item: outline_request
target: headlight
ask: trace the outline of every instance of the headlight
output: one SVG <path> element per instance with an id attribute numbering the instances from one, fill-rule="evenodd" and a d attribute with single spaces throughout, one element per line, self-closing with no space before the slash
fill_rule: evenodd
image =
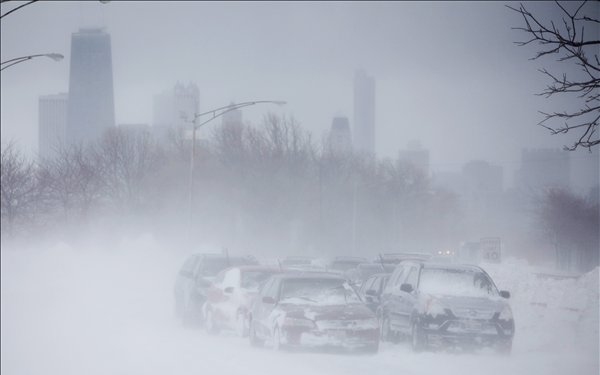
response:
<path id="1" fill-rule="evenodd" d="M 310 328 L 314 328 L 316 324 L 312 321 L 307 319 L 297 318 L 292 318 L 286 317 L 284 320 L 283 324 L 287 326 L 303 327 Z"/>
<path id="2" fill-rule="evenodd" d="M 511 308 L 507 305 L 508 306 L 505 306 L 499 315 L 499 319 L 501 320 L 505 320 L 507 321 L 513 319 L 513 316 Z"/>

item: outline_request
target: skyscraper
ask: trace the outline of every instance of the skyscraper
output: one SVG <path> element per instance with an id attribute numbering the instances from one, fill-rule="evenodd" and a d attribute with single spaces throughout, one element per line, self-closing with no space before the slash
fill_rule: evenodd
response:
<path id="1" fill-rule="evenodd" d="M 111 45 L 110 35 L 101 28 L 83 28 L 72 34 L 71 45 L 70 75 L 69 86 L 69 98 L 67 118 L 67 142 L 76 143 L 94 141 L 100 137 L 106 129 L 115 126 Z"/>
<path id="2" fill-rule="evenodd" d="M 352 140 L 349 122 L 348 118 L 343 116 L 335 116 L 332 122 L 331 129 L 329 134 L 328 143 L 329 150 L 334 153 L 346 153 L 352 151 Z"/>
<path id="3" fill-rule="evenodd" d="M 371 154 L 375 154 L 375 81 L 373 77 L 368 75 L 362 68 L 355 73 L 354 84 L 354 113 L 353 142 L 355 151 L 364 152 Z"/>
<path id="4" fill-rule="evenodd" d="M 51 158 L 56 150 L 65 142 L 67 117 L 68 99 L 68 94 L 62 92 L 61 94 L 40 96 L 39 101 L 39 137 L 38 135 L 39 148 L 38 153 L 41 158 Z"/>

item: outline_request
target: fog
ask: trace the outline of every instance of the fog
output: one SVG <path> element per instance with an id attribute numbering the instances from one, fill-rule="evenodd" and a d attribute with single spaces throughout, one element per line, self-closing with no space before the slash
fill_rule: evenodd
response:
<path id="1" fill-rule="evenodd" d="M 60 62 L 38 57 L 2 71 L 1 94 L 2 178 L 1 277 L 1 372 L 9 374 L 242 374 L 354 374 L 372 373 L 440 374 L 597 374 L 599 370 L 599 148 L 560 151 L 581 136 L 575 132 L 554 135 L 539 125 L 543 112 L 579 108 L 581 100 L 571 96 L 551 98 L 536 95 L 550 83 L 538 70 L 545 67 L 572 75 L 581 73 L 573 63 L 531 59 L 540 46 L 513 44 L 524 39 L 520 16 L 500 2 L 167 2 L 35 2 L 1 19 L 1 60 L 53 51 L 66 57 Z M 253 256 L 273 265 L 287 256 L 310 256 L 325 264 L 334 256 L 359 256 L 375 260 L 383 253 L 411 252 L 461 255 L 474 245 L 482 255 L 489 238 L 501 244 L 496 262 L 470 258 L 488 272 L 499 290 L 508 290 L 516 327 L 511 355 L 502 355 L 487 347 L 468 352 L 453 348 L 416 353 L 409 342 L 381 342 L 377 354 L 278 351 L 254 347 L 233 332 L 210 335 L 200 326 L 186 326 L 175 312 L 174 282 L 190 254 L 210 253 Z M 97 25 L 110 34 L 115 122 L 100 136 L 78 144 L 48 144 L 46 119 L 43 115 L 42 97 L 70 91 L 71 34 Z M 283 106 L 261 103 L 216 118 L 200 128 L 192 147 L 190 125 L 178 116 L 162 130 L 157 122 L 156 95 L 170 95 L 178 83 L 198 88 L 200 99 L 184 102 L 188 117 L 234 103 L 262 100 L 285 101 Z M 360 68 L 374 79 L 374 152 L 356 150 L 354 78 Z M 533 2 L 525 5 L 544 19 L 561 19 L 555 3 Z M 352 134 L 337 138 L 331 122 L 344 116 Z M 3 14 L 25 2 L 2 2 Z M 592 17 L 599 4 L 588 4 Z"/>

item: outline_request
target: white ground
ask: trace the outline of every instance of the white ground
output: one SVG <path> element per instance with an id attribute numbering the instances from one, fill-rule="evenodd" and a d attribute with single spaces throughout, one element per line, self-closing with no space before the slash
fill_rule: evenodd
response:
<path id="1" fill-rule="evenodd" d="M 77 250 L 64 244 L 41 250 L 28 250 L 5 246 L 1 253 L 1 374 L 264 374 L 328 374 L 494 374 L 595 375 L 599 374 L 598 351 L 598 270 L 578 280 L 546 280 L 535 277 L 527 264 L 513 260 L 506 264 L 484 267 L 491 273 L 499 287 L 512 291 L 511 301 L 517 325 L 513 354 L 507 358 L 484 352 L 473 354 L 431 353 L 415 354 L 404 344 L 383 346 L 379 354 L 358 356 L 310 353 L 280 353 L 250 347 L 247 341 L 229 336 L 211 337 L 198 330 L 183 329 L 173 315 L 173 282 L 184 256 L 159 249 L 150 236 L 121 244 L 117 249 L 102 251 L 98 249 Z"/>

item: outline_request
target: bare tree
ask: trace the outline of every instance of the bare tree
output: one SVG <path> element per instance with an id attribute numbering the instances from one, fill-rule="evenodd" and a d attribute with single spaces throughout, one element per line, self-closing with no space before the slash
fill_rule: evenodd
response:
<path id="1" fill-rule="evenodd" d="M 0 171 L 1 169 L 0 190 L 1 214 L 3 221 L 7 223 L 9 235 L 13 235 L 14 225 L 18 219 L 25 217 L 35 211 L 35 205 L 39 197 L 35 166 L 33 162 L 26 159 L 24 155 L 16 148 L 14 143 L 9 143 L 1 153 Z"/>
<path id="2" fill-rule="evenodd" d="M 522 15 L 524 26 L 513 28 L 528 33 L 529 39 L 515 43 L 521 47 L 536 42 L 541 48 L 531 60 L 543 58 L 554 55 L 559 62 L 570 62 L 578 67 L 581 72 L 578 76 L 553 73 L 544 68 L 538 70 L 551 80 L 544 91 L 537 94 L 546 97 L 576 95 L 580 104 L 578 109 L 552 112 L 542 112 L 543 118 L 539 124 L 554 134 L 564 134 L 572 131 L 577 133 L 577 140 L 570 146 L 564 146 L 567 150 L 575 150 L 578 146 L 590 149 L 600 143 L 598 128 L 600 116 L 600 61 L 598 55 L 600 48 L 599 28 L 600 22 L 598 15 L 600 3 L 584 1 L 574 6 L 556 1 L 556 5 L 561 11 L 561 22 L 557 24 L 553 20 L 544 21 L 532 13 L 522 4 L 517 8 L 506 6 Z"/>

